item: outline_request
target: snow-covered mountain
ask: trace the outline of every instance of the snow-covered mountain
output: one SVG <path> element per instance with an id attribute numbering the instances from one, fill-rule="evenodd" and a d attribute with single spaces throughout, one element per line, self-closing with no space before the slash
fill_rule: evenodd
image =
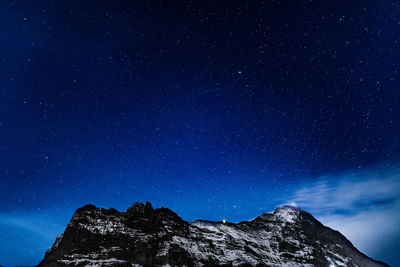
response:
<path id="1" fill-rule="evenodd" d="M 339 232 L 324 226 L 311 215 L 301 209 L 285 206 L 278 208 L 271 214 L 265 213 L 252 220 L 239 223 L 215 222 L 199 220 L 191 223 L 185 222 L 174 212 L 166 208 L 153 209 L 151 203 L 136 203 L 125 212 L 119 212 L 114 209 L 100 209 L 92 205 L 87 205 L 77 210 L 62 235 L 58 236 L 52 248 L 48 250 L 39 266 L 177 266 L 361 266 L 389 266 L 383 263 L 373 260 L 360 252 Z"/>

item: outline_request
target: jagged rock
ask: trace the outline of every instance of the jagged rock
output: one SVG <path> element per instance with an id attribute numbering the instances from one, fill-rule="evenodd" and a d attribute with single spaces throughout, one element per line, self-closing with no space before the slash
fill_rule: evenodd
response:
<path id="1" fill-rule="evenodd" d="M 58 236 L 52 248 L 48 250 L 39 266 L 57 267 L 62 266 L 184 266 L 358 266 L 388 266 L 384 263 L 376 261 L 359 252 L 342 234 L 324 226 L 310 214 L 300 209 L 288 206 L 277 208 L 272 214 L 266 213 L 261 215 L 253 220 L 239 223 L 215 222 L 200 220 L 190 223 L 184 221 L 174 212 L 166 208 L 153 209 L 150 202 L 136 203 L 124 212 L 119 212 L 114 209 L 100 209 L 92 205 L 87 205 L 77 210 L 62 235 Z"/>

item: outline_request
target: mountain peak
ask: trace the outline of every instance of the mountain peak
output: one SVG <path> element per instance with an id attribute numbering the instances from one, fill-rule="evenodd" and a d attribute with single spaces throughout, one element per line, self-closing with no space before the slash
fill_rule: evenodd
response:
<path id="1" fill-rule="evenodd" d="M 274 210 L 273 214 L 278 217 L 285 222 L 294 223 L 298 220 L 302 210 L 296 207 L 285 205 L 280 207 L 279 207 Z"/>
<path id="2" fill-rule="evenodd" d="M 166 208 L 153 209 L 150 202 L 133 204 L 126 212 L 119 212 L 113 209 L 100 209 L 92 205 L 87 205 L 77 210 L 63 234 L 58 237 L 54 245 L 46 254 L 39 266 L 160 266 L 164 265 L 181 266 L 217 266 L 226 265 L 297 266 L 328 266 L 332 264 L 340 266 L 388 266 L 383 263 L 371 259 L 360 252 L 340 233 L 322 225 L 310 214 L 296 207 L 288 206 L 279 207 L 271 214 L 266 213 L 249 222 L 233 223 L 202 221 L 201 220 L 190 223 L 183 220 L 174 212 Z"/>
<path id="3" fill-rule="evenodd" d="M 76 212 L 77 213 L 79 213 L 87 211 L 97 211 L 100 209 L 95 206 L 91 204 L 87 204 L 82 207 L 77 209 Z"/>
<path id="4" fill-rule="evenodd" d="M 129 213 L 141 213 L 152 212 L 153 210 L 153 208 L 150 202 L 146 201 L 146 203 L 136 202 L 131 206 L 128 208 L 126 212 Z"/>

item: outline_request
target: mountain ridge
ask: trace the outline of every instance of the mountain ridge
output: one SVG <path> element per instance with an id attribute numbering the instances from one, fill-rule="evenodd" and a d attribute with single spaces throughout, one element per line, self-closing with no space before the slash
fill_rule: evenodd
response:
<path id="1" fill-rule="evenodd" d="M 44 258 L 38 266 L 140 266 L 297 266 L 388 266 L 387 264 L 373 260 L 356 249 L 342 234 L 323 225 L 308 212 L 296 207 L 282 206 L 275 209 L 273 213 L 263 213 L 252 220 L 236 223 L 199 220 L 188 222 L 184 221 L 173 211 L 167 208 L 154 209 L 149 202 L 143 203 L 136 202 L 123 213 L 112 208 L 106 209 L 89 204 L 77 209 L 63 234 L 57 237 L 52 247 L 46 253 Z"/>

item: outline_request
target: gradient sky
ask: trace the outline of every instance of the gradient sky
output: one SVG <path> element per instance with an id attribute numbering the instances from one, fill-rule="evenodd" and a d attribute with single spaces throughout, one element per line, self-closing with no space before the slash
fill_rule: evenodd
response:
<path id="1" fill-rule="evenodd" d="M 0 3 L 0 237 L 0 265 L 33 265 L 39 262 L 77 208 L 87 203 L 124 210 L 136 201 L 150 201 L 156 207 L 164 206 L 173 209 L 185 220 L 203 219 L 237 221 L 248 220 L 281 204 L 292 203 L 311 212 L 324 223 L 341 231 L 359 248 L 370 256 L 387 262 L 394 266 L 399 263 L 400 237 L 400 171 L 400 1 L 227 1 L 33 1 L 5 0 Z"/>

